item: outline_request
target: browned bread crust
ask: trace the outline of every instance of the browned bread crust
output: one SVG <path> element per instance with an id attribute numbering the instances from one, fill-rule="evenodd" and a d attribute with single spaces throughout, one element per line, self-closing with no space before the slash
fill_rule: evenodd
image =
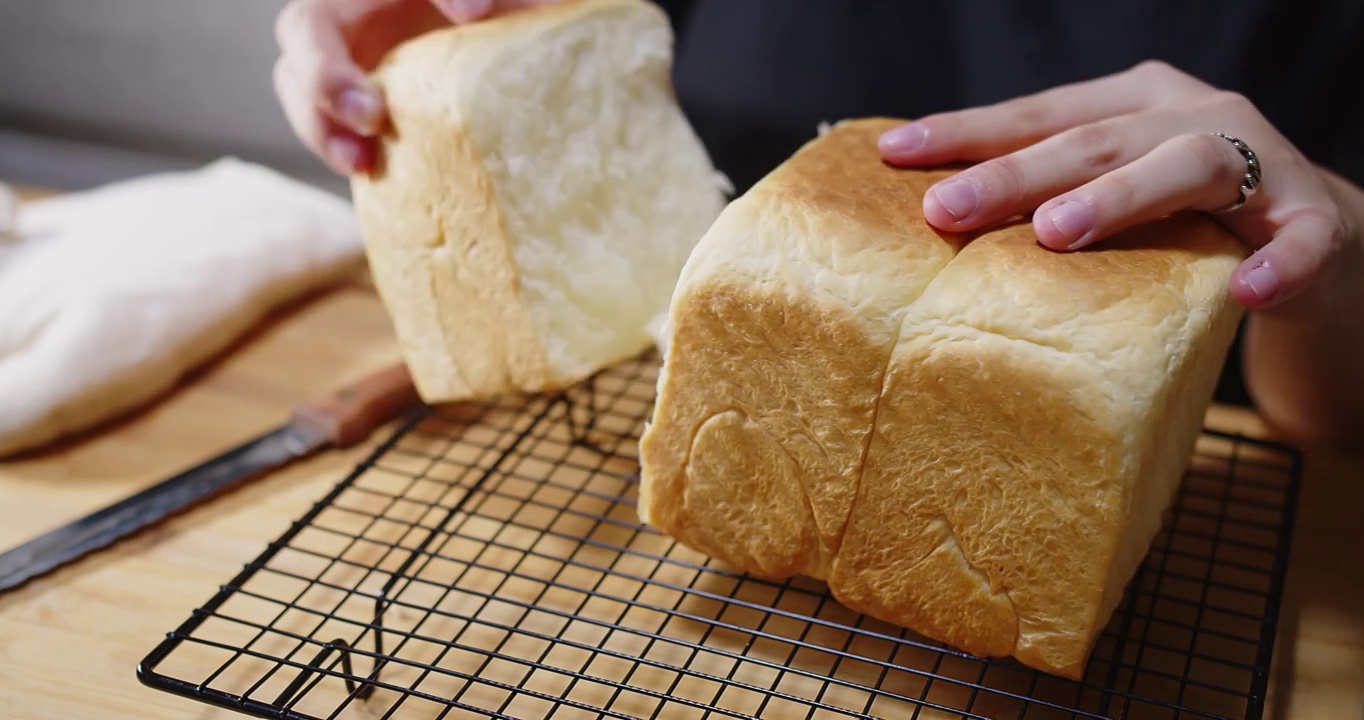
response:
<path id="1" fill-rule="evenodd" d="M 642 441 L 641 515 L 669 535 L 747 571 L 778 578 L 800 573 L 824 579 L 843 604 L 983 656 L 1014 656 L 1026 665 L 1078 678 L 1098 635 L 1154 535 L 1188 460 L 1241 312 L 1225 288 L 1244 250 L 1236 239 L 1207 217 L 1183 214 L 1129 231 L 1087 251 L 1063 254 L 1040 247 L 1025 220 L 967 237 L 938 233 L 921 216 L 923 192 L 952 171 L 900 170 L 880 162 L 875 138 L 898 121 L 878 118 L 843 122 L 813 141 L 722 213 L 690 258 L 671 304 L 671 331 L 655 416 Z"/>

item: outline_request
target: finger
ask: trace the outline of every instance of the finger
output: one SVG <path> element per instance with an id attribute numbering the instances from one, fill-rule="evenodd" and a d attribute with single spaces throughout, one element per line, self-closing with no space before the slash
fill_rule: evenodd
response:
<path id="1" fill-rule="evenodd" d="M 306 147 L 325 162 L 335 172 L 344 176 L 372 169 L 376 154 L 373 140 L 359 135 L 332 120 L 311 103 L 285 61 L 282 59 L 276 63 L 273 79 L 287 122 Z"/>
<path id="2" fill-rule="evenodd" d="M 453 22 L 459 24 L 481 20 L 491 15 L 504 13 L 538 5 L 549 4 L 558 0 L 432 0 L 433 4 L 448 18 Z"/>
<path id="3" fill-rule="evenodd" d="M 969 231 L 1033 210 L 1039 204 L 1132 162 L 1148 152 L 1164 138 L 1176 132 L 1181 121 L 1171 111 L 1157 110 L 1109 119 L 1071 129 L 1012 153 L 976 165 L 930 187 L 924 199 L 924 216 L 933 226 L 949 231 Z"/>
<path id="4" fill-rule="evenodd" d="M 470 22 L 484 18 L 493 10 L 494 0 L 432 0 L 433 4 L 448 18 L 453 22 L 459 24 Z"/>
<path id="5" fill-rule="evenodd" d="M 1058 250 L 1078 249 L 1135 225 L 1152 221 L 1181 210 L 1215 211 L 1227 208 L 1239 197 L 1239 187 L 1246 162 L 1232 145 L 1221 138 L 1207 134 L 1184 134 L 1163 142 L 1150 152 L 1134 161 L 1041 205 L 1034 214 L 1033 225 L 1039 240 L 1045 246 Z"/>
<path id="6" fill-rule="evenodd" d="M 379 131 L 384 111 L 382 98 L 351 57 L 350 49 L 343 35 L 343 24 L 331 5 L 308 0 L 296 0 L 281 13 L 276 26 L 277 39 L 293 75 L 302 81 L 290 85 L 332 119 L 360 135 L 374 135 Z"/>
<path id="7" fill-rule="evenodd" d="M 1232 275 L 1231 288 L 1234 299 L 1253 311 L 1267 310 L 1288 301 L 1312 285 L 1326 272 L 1345 243 L 1344 226 L 1329 212 L 1304 208 L 1282 225 L 1272 240 L 1239 265 Z"/>
<path id="8" fill-rule="evenodd" d="M 449 27 L 452 21 L 440 8 L 429 0 L 334 0 L 332 11 L 340 20 L 343 35 L 349 47 L 352 61 L 362 70 L 369 72 L 378 67 L 394 48 L 410 39 L 440 28 Z"/>
<path id="9" fill-rule="evenodd" d="M 879 138 L 878 146 L 884 159 L 896 165 L 931 165 L 962 161 L 979 161 L 1007 154 L 1074 127 L 1149 108 L 1211 89 L 1205 84 L 1162 63 L 1144 63 L 1126 71 L 1092 80 L 1060 86 L 1038 93 L 987 106 L 932 115 L 888 131 Z"/>

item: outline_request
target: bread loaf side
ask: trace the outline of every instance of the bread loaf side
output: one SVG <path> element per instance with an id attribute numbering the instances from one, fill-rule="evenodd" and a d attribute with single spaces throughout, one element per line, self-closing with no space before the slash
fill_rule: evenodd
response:
<path id="1" fill-rule="evenodd" d="M 352 183 L 373 275 L 423 399 L 443 402 L 515 391 L 538 392 L 565 387 L 612 363 L 638 354 L 653 344 L 649 323 L 664 310 L 687 255 L 726 202 L 710 159 L 679 108 L 671 87 L 672 33 L 665 14 L 646 0 L 571 0 L 426 34 L 397 48 L 374 74 L 391 110 L 392 129 L 382 140 L 379 170 Z"/>
<path id="2" fill-rule="evenodd" d="M 1064 254 L 1041 248 L 1025 221 L 965 237 L 932 229 L 920 214 L 924 190 L 953 171 L 896 170 L 880 162 L 875 139 L 896 120 L 868 119 L 839 123 L 727 208 L 695 250 L 672 302 L 668 346 L 654 419 L 642 440 L 641 516 L 680 541 L 750 572 L 776 578 L 802 573 L 821 578 L 844 605 L 983 656 L 1009 656 L 1056 675 L 1079 677 L 1096 638 L 1148 548 L 1188 461 L 1241 312 L 1225 288 L 1244 251 L 1235 238 L 1201 215 L 1181 215 L 1129 231 L 1090 250 Z"/>

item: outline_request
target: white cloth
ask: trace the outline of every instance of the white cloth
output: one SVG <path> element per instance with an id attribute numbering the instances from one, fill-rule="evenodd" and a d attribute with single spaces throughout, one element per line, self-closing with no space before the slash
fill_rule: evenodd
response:
<path id="1" fill-rule="evenodd" d="M 185 374 L 223 350 L 273 308 L 355 268 L 364 255 L 355 216 L 347 201 L 260 166 L 228 157 L 194 171 L 155 174 L 27 204 L 18 215 L 16 233 L 0 237 L 0 457 L 30 449 L 103 422 L 146 403 L 173 387 Z"/>
<path id="2" fill-rule="evenodd" d="M 17 194 L 6 184 L 0 182 L 0 240 L 4 240 L 14 231 L 15 227 L 18 209 L 18 203 Z"/>

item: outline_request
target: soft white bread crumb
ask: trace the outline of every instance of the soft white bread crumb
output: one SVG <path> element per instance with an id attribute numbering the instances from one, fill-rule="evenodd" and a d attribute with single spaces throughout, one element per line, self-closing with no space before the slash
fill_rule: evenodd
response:
<path id="1" fill-rule="evenodd" d="M 382 142 L 382 168 L 371 176 L 356 178 L 352 186 L 374 276 L 423 399 L 440 402 L 518 391 L 536 392 L 560 388 L 651 347 L 650 321 L 666 310 L 680 267 L 726 202 L 714 167 L 676 102 L 671 84 L 672 36 L 666 15 L 645 0 L 574 0 L 508 14 L 493 20 L 434 32 L 399 47 L 374 74 L 390 106 L 394 130 Z"/>
<path id="2" fill-rule="evenodd" d="M 1146 551 L 1185 468 L 1241 312 L 1225 288 L 1245 248 L 1210 218 L 1183 214 L 1130 231 L 1083 252 L 1058 253 L 1041 248 L 1025 220 L 969 237 L 938 233 L 921 216 L 924 191 L 953 172 L 896 170 L 880 160 L 875 139 L 897 121 L 872 119 L 838 123 L 724 210 L 688 261 L 671 306 L 663 375 L 653 419 L 641 442 L 641 517 L 690 546 L 752 573 L 778 578 L 800 573 L 824 579 L 842 604 L 979 655 L 1013 657 L 1030 666 L 1071 678 L 1079 677 L 1095 641 Z"/>

